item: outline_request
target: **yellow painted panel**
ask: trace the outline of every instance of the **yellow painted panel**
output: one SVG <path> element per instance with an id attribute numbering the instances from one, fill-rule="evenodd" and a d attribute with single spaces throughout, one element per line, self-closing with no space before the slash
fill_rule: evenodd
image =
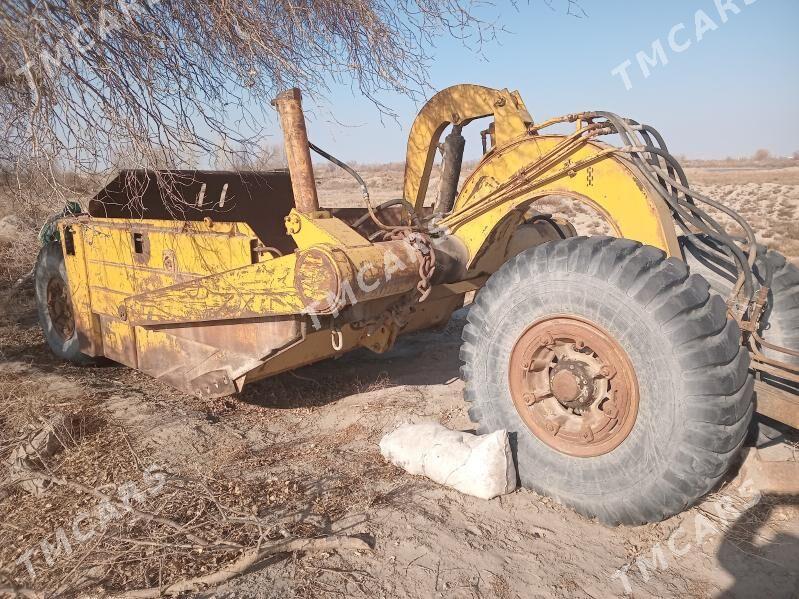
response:
<path id="1" fill-rule="evenodd" d="M 77 223 L 60 222 L 59 231 L 65 262 L 65 268 L 69 290 L 81 352 L 90 356 L 98 356 L 103 354 L 102 341 L 99 327 L 92 312 L 93 300 L 88 283 L 83 229 Z M 67 234 L 71 236 L 72 242 L 69 247 L 74 251 L 73 255 L 67 252 L 66 242 Z"/>
<path id="2" fill-rule="evenodd" d="M 442 223 L 466 244 L 472 260 L 484 243 L 496 224 L 518 206 L 530 203 L 534 206 L 537 199 L 553 195 L 566 195 L 585 202 L 602 214 L 618 235 L 660 248 L 670 255 L 679 253 L 674 226 L 667 207 L 637 176 L 633 166 L 614 156 L 603 157 L 591 166 L 573 172 L 572 176 L 565 174 L 556 180 L 494 207 L 474 208 L 476 216 L 464 222 L 459 221 L 459 212 L 477 206 L 498 186 L 512 178 L 520 169 L 535 162 L 562 140 L 563 136 L 533 136 L 516 142 L 511 148 L 488 155 L 463 185 L 451 216 Z M 576 162 L 587 159 L 605 149 L 602 144 L 589 143 L 572 154 L 567 162 L 560 163 L 542 175 L 542 179 Z"/>
<path id="3" fill-rule="evenodd" d="M 95 314 L 106 315 L 115 317 L 119 317 L 119 308 L 123 305 L 126 298 L 130 297 L 130 293 L 113 290 L 97 286 L 91 286 L 92 306 L 92 310 Z"/>
<path id="4" fill-rule="evenodd" d="M 173 257 L 174 266 L 181 272 L 201 276 L 223 271 L 234 266 L 242 266 L 251 262 L 251 241 L 257 239 L 249 228 L 242 224 L 243 232 L 238 231 L 235 223 L 214 224 L 212 229 L 200 223 L 188 222 L 179 228 L 173 221 L 128 221 L 116 219 L 100 220 L 97 225 L 86 223 L 88 254 L 90 261 L 142 266 L 157 269 L 164 269 L 165 252 Z M 133 251 L 133 233 L 142 233 L 145 251 L 137 256 Z M 104 286 L 113 286 L 103 282 Z"/>
<path id="5" fill-rule="evenodd" d="M 137 265 L 133 266 L 115 263 L 95 261 L 90 261 L 89 268 L 103 276 L 91 280 L 91 287 L 108 288 L 113 285 L 114 290 L 130 295 L 138 294 L 189 281 L 203 275 L 190 274 L 179 272 L 174 272 Z"/>
<path id="6" fill-rule="evenodd" d="M 137 368 L 138 364 L 134 331 L 132 327 L 126 323 L 114 318 L 105 316 L 101 317 L 103 337 L 104 356 L 133 368 Z"/>
<path id="7" fill-rule="evenodd" d="M 251 242 L 257 239 L 249 227 L 242 223 L 215 223 L 166 221 L 111 219 L 88 219 L 84 218 L 71 220 L 73 229 L 81 232 L 81 240 L 75 244 L 83 250 L 81 259 L 85 266 L 85 273 L 72 277 L 91 290 L 91 312 L 117 317 L 126 297 L 158 290 L 198 278 L 249 265 L 251 261 Z M 142 254 L 134 254 L 133 233 L 142 233 Z"/>
<path id="8" fill-rule="evenodd" d="M 251 265 L 202 278 L 156 291 L 128 298 L 125 302 L 129 321 L 134 324 L 158 324 L 246 318 L 270 315 L 299 314 L 305 307 L 295 291 L 294 285 L 295 255 L 290 255 L 265 262 Z"/>
<path id="9" fill-rule="evenodd" d="M 497 145 L 501 145 L 526 132 L 532 118 L 518 93 L 470 84 L 462 84 L 449 87 L 435 94 L 420 111 L 414 121 L 408 139 L 404 180 L 404 198 L 414 205 L 416 211 L 421 211 L 427 190 L 431 171 L 440 136 L 450 123 L 464 125 L 475 119 L 491 116 L 495 116 L 495 137 Z"/>
<path id="10" fill-rule="evenodd" d="M 339 219 L 330 217 L 322 218 L 314 218 L 302 213 L 292 210 L 288 217 L 288 223 L 289 231 L 299 249 L 304 249 L 321 244 L 327 244 L 339 247 L 357 247 L 371 244 L 368 240 L 360 235 L 348 225 Z"/>

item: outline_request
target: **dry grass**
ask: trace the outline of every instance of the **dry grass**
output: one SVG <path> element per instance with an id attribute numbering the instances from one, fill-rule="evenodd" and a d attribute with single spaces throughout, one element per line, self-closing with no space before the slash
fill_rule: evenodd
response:
<path id="1" fill-rule="evenodd" d="M 312 537 L 329 533 L 333 524 L 352 510 L 364 509 L 380 496 L 363 482 L 396 477 L 395 468 L 365 455 L 341 460 L 334 456 L 363 430 L 354 424 L 337 433 L 317 436 L 311 444 L 300 441 L 273 443 L 266 452 L 219 453 L 215 463 L 204 462 L 202 468 L 189 464 L 172 464 L 156 476 L 164 478 L 163 486 L 152 493 L 143 492 L 157 487 L 147 470 L 155 458 L 141 442 L 142 438 L 109 416 L 98 398 L 103 395 L 79 387 L 65 390 L 65 398 L 55 393 L 48 379 L 34 380 L 20 378 L 16 373 L 0 373 L 0 457 L 4 460 L 32 429 L 56 411 L 80 417 L 74 436 L 56 455 L 42 461 L 40 473 L 53 483 L 41 497 L 30 496 L 6 479 L 5 486 L 10 495 L 0 502 L 0 563 L 12 565 L 27 548 L 36 550 L 31 559 L 37 575 L 35 581 L 28 579 L 21 565 L 0 572 L 0 586 L 5 583 L 55 592 L 59 596 L 71 596 L 83 589 L 102 588 L 105 593 L 161 585 L 215 571 L 239 558 L 245 549 L 293 538 Z M 46 564 L 40 549 L 43 540 L 55 545 L 57 530 L 63 529 L 71 543 L 71 552 L 57 555 L 52 565 Z M 289 471 L 270 476 L 257 475 L 298 459 L 314 466 L 315 477 Z M 74 541 L 72 526 L 77 515 L 89 514 L 80 524 L 81 530 L 94 529 L 99 532 L 85 542 Z M 125 504 L 119 493 L 131 482 L 142 499 Z M 116 515 L 105 523 L 99 509 L 107 497 Z M 261 421 L 270 409 L 242 404 L 242 411 L 260 412 Z"/>
<path id="2" fill-rule="evenodd" d="M 734 209 L 747 219 L 754 229 L 760 242 L 782 253 L 790 259 L 796 261 L 799 256 L 799 185 L 779 183 L 756 183 L 750 182 L 741 184 L 728 183 L 699 186 L 700 190 Z M 730 226 L 730 221 L 725 215 L 714 214 L 722 222 Z"/>
<path id="3" fill-rule="evenodd" d="M 168 584 L 180 579 L 209 574 L 238 559 L 247 548 L 293 539 L 328 535 L 345 514 L 362 512 L 385 499 L 379 487 L 390 485 L 400 472 L 379 458 L 375 451 L 352 453 L 345 450 L 355 440 L 376 434 L 357 422 L 308 437 L 298 437 L 286 423 L 304 421 L 320 407 L 344 396 L 383 389 L 391 383 L 381 371 L 359 378 L 333 371 L 325 375 L 285 374 L 249 387 L 247 393 L 237 399 L 205 400 L 187 397 L 129 369 L 84 368 L 61 364 L 47 352 L 34 318 L 30 289 L 4 293 L 0 318 L 0 357 L 6 363 L 0 370 L 0 505 L 0 586 L 28 587 L 65 597 L 101 588 L 103 593 Z M 237 430 L 254 432 L 268 441 L 257 450 L 233 437 L 209 453 L 181 460 L 163 454 L 142 429 L 118 418 L 109 406 L 122 389 L 133 388 L 149 400 L 141 409 L 158 411 L 144 420 L 153 425 L 165 414 L 192 411 L 201 423 L 236 422 Z M 75 423 L 70 438 L 55 455 L 42 460 L 35 476 L 45 476 L 52 483 L 41 497 L 29 495 L 6 475 L 6 461 L 13 450 L 55 413 L 68 414 Z M 137 511 L 127 510 L 118 493 L 130 482 L 141 491 L 153 486 L 146 469 L 163 465 L 164 487 L 131 504 Z M 57 530 L 62 527 L 71 543 L 71 554 L 61 552 L 49 566 L 41 553 L 42 540 L 55 545 Z M 201 440 L 213 427 L 195 437 L 193 428 L 180 422 L 169 437 L 168 451 Z M 91 515 L 79 525 L 82 530 L 94 528 L 99 532 L 85 542 L 75 542 L 71 529 L 77 515 L 84 513 Z M 31 581 L 23 565 L 14 563 L 28 548 L 36 551 L 31 558 L 37 577 Z M 103 503 L 106 496 L 119 514 L 105 523 L 97 510 Z M 271 423 L 282 420 L 285 436 L 270 438 Z M 315 587 L 311 571 L 306 585 L 310 595 Z"/>

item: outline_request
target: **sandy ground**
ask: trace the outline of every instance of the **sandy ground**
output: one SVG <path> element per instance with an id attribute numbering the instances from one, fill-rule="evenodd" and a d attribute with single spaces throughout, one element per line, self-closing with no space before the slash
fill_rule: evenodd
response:
<path id="1" fill-rule="evenodd" d="M 473 430 L 462 397 L 458 353 L 467 307 L 457 312 L 446 328 L 402 337 L 391 352 L 379 356 L 365 350 L 254 384 L 238 398 L 205 401 L 185 396 L 139 373 L 111 364 L 92 367 L 67 366 L 50 355 L 38 330 L 30 288 L 0 293 L 0 459 L 6 460 L 14 448 L 54 412 L 76 415 L 80 423 L 63 451 L 43 461 L 43 471 L 61 481 L 36 498 L 15 487 L 0 495 L 0 586 L 12 584 L 64 595 L 105 596 L 106 592 L 152 586 L 213 571 L 239 555 L 220 541 L 250 543 L 261 534 L 270 541 L 338 533 L 361 536 L 373 549 L 277 554 L 230 581 L 189 595 L 208 597 L 565 597 L 798 597 L 799 589 L 799 497 L 765 491 L 750 480 L 748 467 L 730 473 L 729 479 L 697 506 L 664 522 L 640 527 L 607 528 L 526 489 L 488 502 L 465 496 L 385 464 L 377 447 L 380 437 L 401 423 L 434 420 L 454 429 Z M 799 174 L 780 172 L 778 182 L 728 180 L 712 171 L 699 180 L 706 190 L 762 220 L 771 240 L 795 258 Z M 94 509 L 99 499 L 64 481 L 100 490 L 111 498 L 127 481 L 143 486 L 155 465 L 168 482 L 138 503 L 139 514 L 126 513 L 95 528 L 99 532 L 83 543 L 73 537 L 75 516 Z M 770 459 L 797 463 L 796 445 L 776 444 L 777 449 L 760 449 Z M 41 543 L 57 544 L 59 528 L 67 532 L 71 550 L 47 555 Z M 199 549 L 188 532 L 217 540 L 213 549 Z M 30 548 L 35 580 L 18 559 Z M 181 531 L 141 514 L 155 515 L 180 522 Z M 325 197 L 347 198 L 324 184 Z M 395 174 L 381 174 L 389 187 Z"/>

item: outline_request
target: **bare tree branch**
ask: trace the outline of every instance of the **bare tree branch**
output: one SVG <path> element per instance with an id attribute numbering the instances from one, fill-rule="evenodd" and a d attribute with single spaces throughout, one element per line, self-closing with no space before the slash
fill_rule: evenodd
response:
<path id="1" fill-rule="evenodd" d="M 387 114 L 394 114 L 379 98 L 387 91 L 419 98 L 428 90 L 428 68 L 432 59 L 431 49 L 442 35 L 458 38 L 471 51 L 477 52 L 503 29 L 493 15 L 499 7 L 481 0 L 206 0 L 0 0 L 0 134 L 5 142 L 0 149 L 0 170 L 36 169 L 58 195 L 67 192 L 57 175 L 63 168 L 80 173 L 103 173 L 121 167 L 191 167 L 200 156 L 251 152 L 260 146 L 264 123 L 269 117 L 269 100 L 281 89 L 296 85 L 312 95 L 323 96 L 332 84 L 348 83 Z M 575 15 L 575 0 L 568 0 L 565 11 Z"/>

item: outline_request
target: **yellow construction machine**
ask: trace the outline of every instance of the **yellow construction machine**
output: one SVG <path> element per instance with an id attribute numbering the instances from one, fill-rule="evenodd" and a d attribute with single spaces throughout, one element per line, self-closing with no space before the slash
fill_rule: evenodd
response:
<path id="1" fill-rule="evenodd" d="M 517 92 L 460 84 L 435 94 L 418 114 L 410 132 L 402 198 L 374 206 L 362 179 L 349 167 L 309 142 L 298 89 L 283 92 L 274 102 L 284 133 L 288 172 L 124 171 L 91 201 L 86 212 L 69 213 L 55 222 L 54 240 L 42 248 L 35 276 L 42 328 L 53 352 L 80 363 L 103 357 L 143 371 L 189 393 L 210 398 L 235 393 L 247 383 L 359 348 L 387 352 L 400 334 L 445 324 L 469 293 L 477 290 L 462 337 L 464 395 L 479 431 L 508 430 L 521 483 L 610 524 L 657 521 L 678 512 L 712 488 L 726 472 L 743 443 L 755 407 L 766 415 L 799 428 L 799 269 L 757 244 L 751 227 L 731 209 L 691 189 L 683 171 L 655 129 L 608 112 L 583 112 L 536 123 Z M 310 152 L 315 151 L 350 172 L 363 187 L 363 208 L 320 209 Z M 536 209 L 553 196 L 569 198 L 600 216 L 614 236 L 580 237 L 571 223 Z M 460 185 L 464 146 L 463 127 L 485 118 L 482 159 Z M 438 152 L 444 154 L 436 205 L 425 206 L 431 172 Z M 733 222 L 737 231 L 727 232 L 717 214 Z"/>

